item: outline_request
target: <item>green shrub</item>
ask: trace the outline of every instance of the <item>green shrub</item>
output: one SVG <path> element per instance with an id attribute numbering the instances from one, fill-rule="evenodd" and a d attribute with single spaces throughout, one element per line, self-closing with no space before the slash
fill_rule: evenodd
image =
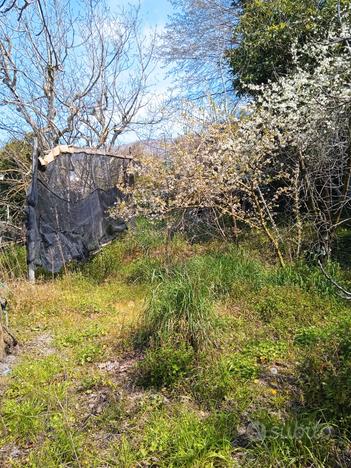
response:
<path id="1" fill-rule="evenodd" d="M 170 344 L 165 343 L 161 347 L 148 349 L 143 360 L 139 363 L 138 371 L 139 375 L 138 380 L 140 384 L 146 387 L 150 386 L 155 388 L 170 387 L 183 378 L 189 373 L 193 362 L 194 354 L 193 348 L 181 342 L 176 348 Z"/>

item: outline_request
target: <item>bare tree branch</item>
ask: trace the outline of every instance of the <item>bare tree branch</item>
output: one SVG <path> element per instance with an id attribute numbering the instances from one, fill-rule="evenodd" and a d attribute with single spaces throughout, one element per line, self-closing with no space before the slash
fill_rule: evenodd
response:
<path id="1" fill-rule="evenodd" d="M 117 15 L 112 15 L 104 1 L 79 0 L 73 5 L 70 0 L 27 1 L 23 4 L 2 2 L 0 21 L 0 101 L 3 117 L 0 121 L 0 128 L 8 128 L 11 118 L 14 126 L 21 120 L 24 132 L 31 132 L 38 137 L 40 147 L 45 150 L 62 142 L 68 144 L 84 142 L 90 146 L 111 147 L 123 132 L 133 127 L 134 121 L 140 121 L 139 115 L 148 100 L 149 80 L 154 64 L 154 38 L 143 38 L 140 30 L 139 7 L 122 8 Z"/>

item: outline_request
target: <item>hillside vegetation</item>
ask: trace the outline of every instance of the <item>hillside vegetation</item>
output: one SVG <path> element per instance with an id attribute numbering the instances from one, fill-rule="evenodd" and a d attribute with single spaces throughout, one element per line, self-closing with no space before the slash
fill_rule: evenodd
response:
<path id="1" fill-rule="evenodd" d="M 10 371 L 1 378 L 1 466 L 28 467 L 132 467 L 141 466 L 178 467 L 286 466 L 303 467 L 350 466 L 351 322 L 349 304 L 337 295 L 333 287 L 319 269 L 302 262 L 281 267 L 276 265 L 266 241 L 252 234 L 237 245 L 220 242 L 190 243 L 179 235 L 168 241 L 161 228 L 139 222 L 136 231 L 111 244 L 83 266 L 72 266 L 55 278 L 42 275 L 37 285 L 29 285 L 20 275 L 24 268 L 21 250 L 1 257 L 3 272 L 5 263 L 15 265 L 17 278 L 7 279 L 10 287 L 10 325 L 20 342 L 16 357 L 9 362 Z M 341 284 L 348 285 L 348 272 L 335 263 L 326 267 Z"/>

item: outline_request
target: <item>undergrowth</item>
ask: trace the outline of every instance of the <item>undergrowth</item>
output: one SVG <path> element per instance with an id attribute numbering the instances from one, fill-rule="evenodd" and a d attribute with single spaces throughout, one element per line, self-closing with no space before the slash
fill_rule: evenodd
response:
<path id="1" fill-rule="evenodd" d="M 155 229 L 146 222 L 138 222 L 136 228 L 108 246 L 84 265 L 70 265 L 56 277 L 40 276 L 35 287 L 20 279 L 23 272 L 23 260 L 8 258 L 12 273 L 2 272 L 10 287 L 10 325 L 20 340 L 22 350 L 10 374 L 1 378 L 1 466 L 57 467 L 62 466 L 158 466 L 261 467 L 294 466 L 298 467 L 351 466 L 350 433 L 351 326 L 348 303 L 339 297 L 335 289 L 319 269 L 305 262 L 280 267 L 262 257 L 262 249 L 238 246 L 218 241 L 192 244 L 178 236 L 169 241 L 160 226 Z M 325 266 L 342 285 L 348 286 L 348 273 L 335 262 Z"/>

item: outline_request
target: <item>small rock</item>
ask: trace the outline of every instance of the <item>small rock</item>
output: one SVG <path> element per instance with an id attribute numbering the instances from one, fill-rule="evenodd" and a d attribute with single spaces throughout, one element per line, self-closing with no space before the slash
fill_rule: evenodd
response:
<path id="1" fill-rule="evenodd" d="M 270 367 L 270 373 L 273 375 L 277 375 L 278 373 L 278 369 L 276 367 L 272 367 L 271 369 Z"/>
<path id="2" fill-rule="evenodd" d="M 4 376 L 8 375 L 11 371 L 11 369 L 7 364 L 1 363 L 0 364 L 0 376 Z"/>
<path id="3" fill-rule="evenodd" d="M 334 428 L 330 426 L 326 426 L 325 428 L 324 426 L 322 433 L 323 431 L 323 435 L 328 436 L 333 436 L 335 432 Z"/>

